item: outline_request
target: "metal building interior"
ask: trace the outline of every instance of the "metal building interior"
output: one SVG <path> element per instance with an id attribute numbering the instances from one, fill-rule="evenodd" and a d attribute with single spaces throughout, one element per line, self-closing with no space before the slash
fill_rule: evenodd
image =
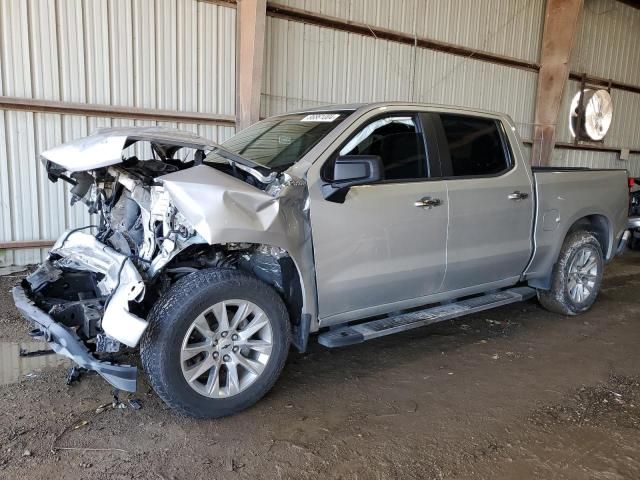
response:
<path id="1" fill-rule="evenodd" d="M 0 273 L 0 309 L 0 395 L 0 478 L 255 478 L 640 478 L 640 357 L 636 347 L 640 332 L 634 320 L 640 309 L 637 292 L 640 258 L 633 251 L 614 261 L 595 308 L 580 318 L 558 319 L 529 302 L 345 350 L 312 349 L 291 355 L 278 387 L 255 408 L 229 419 L 202 422 L 171 415 L 148 387 L 123 409 L 111 408 L 110 388 L 93 375 L 73 388 L 62 385 L 60 362 L 49 356 L 15 360 L 26 330 L 7 293 L 26 267 L 42 262 L 64 231 L 89 224 L 93 220 L 80 201 L 72 207 L 69 185 L 49 182 L 39 153 L 106 127 L 154 126 L 184 129 L 220 144 L 261 119 L 287 112 L 330 105 L 390 101 L 447 105 L 505 113 L 512 118 L 531 166 L 626 169 L 630 178 L 640 177 L 640 1 L 629 0 L 0 0 Z M 612 107 L 610 130 L 600 140 L 576 135 L 571 118 L 587 91 L 607 91 Z"/>

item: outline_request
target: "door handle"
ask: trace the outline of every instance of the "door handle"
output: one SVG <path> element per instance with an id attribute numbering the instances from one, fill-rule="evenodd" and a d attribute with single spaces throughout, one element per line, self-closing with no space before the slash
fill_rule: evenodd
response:
<path id="1" fill-rule="evenodd" d="M 423 197 L 423 198 L 419 200 L 414 202 L 414 206 L 416 207 L 430 209 L 434 207 L 440 206 L 443 202 L 439 199 L 433 199 L 430 197 Z"/>
<path id="2" fill-rule="evenodd" d="M 528 198 L 528 193 L 526 193 L 518 191 L 515 191 L 507 196 L 510 200 L 517 201 L 522 200 Z"/>

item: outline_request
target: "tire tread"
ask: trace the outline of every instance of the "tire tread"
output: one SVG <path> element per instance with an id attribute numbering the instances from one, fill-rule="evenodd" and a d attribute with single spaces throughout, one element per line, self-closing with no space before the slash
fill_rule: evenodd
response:
<path id="1" fill-rule="evenodd" d="M 600 287 L 602 276 L 602 267 L 600 270 L 595 289 L 595 295 L 587 305 L 581 309 L 577 309 L 568 298 L 565 289 L 563 274 L 569 260 L 573 252 L 582 245 L 589 243 L 593 244 L 600 255 L 601 260 L 603 258 L 601 246 L 595 234 L 586 230 L 578 230 L 567 235 L 562 247 L 558 260 L 553 268 L 551 289 L 547 290 L 538 289 L 537 294 L 540 304 L 549 311 L 563 315 L 573 316 L 588 310 L 595 300 Z"/>
<path id="2" fill-rule="evenodd" d="M 141 341 L 140 348 L 143 368 L 153 389 L 168 406 L 182 415 L 198 418 L 217 418 L 234 414 L 256 403 L 275 383 L 284 367 L 290 343 L 290 333 L 288 312 L 282 300 L 273 288 L 249 274 L 234 269 L 206 269 L 187 276 L 176 283 L 153 307 L 148 317 L 149 325 Z M 278 361 L 278 365 L 271 371 L 270 376 L 256 380 L 263 382 L 264 387 L 258 391 L 247 395 L 234 406 L 214 411 L 203 412 L 186 402 L 172 391 L 165 373 L 162 367 L 164 351 L 158 340 L 166 330 L 172 328 L 176 319 L 188 306 L 187 299 L 203 288 L 214 284 L 218 289 L 231 288 L 250 289 L 262 296 L 278 310 L 281 325 L 272 325 L 272 330 L 279 327 L 284 337 L 284 354 L 277 358 L 272 353 L 272 359 Z"/>

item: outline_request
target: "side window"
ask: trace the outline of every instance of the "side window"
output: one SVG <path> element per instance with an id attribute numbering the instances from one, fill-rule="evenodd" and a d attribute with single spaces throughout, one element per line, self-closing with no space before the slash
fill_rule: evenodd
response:
<path id="1" fill-rule="evenodd" d="M 425 178 L 426 153 L 423 136 L 419 129 L 414 116 L 403 115 L 380 118 L 372 121 L 355 134 L 338 152 L 338 156 L 353 155 L 375 155 L 380 156 L 384 167 L 384 180 L 405 180 Z M 323 170 L 323 177 L 332 180 L 333 161 L 329 161 Z"/>
<path id="2" fill-rule="evenodd" d="M 444 173 L 448 176 L 481 176 L 498 174 L 509 169 L 510 165 L 503 142 L 498 121 L 490 119 L 459 115 L 440 114 L 442 125 L 449 149 L 451 165 L 451 171 Z"/>

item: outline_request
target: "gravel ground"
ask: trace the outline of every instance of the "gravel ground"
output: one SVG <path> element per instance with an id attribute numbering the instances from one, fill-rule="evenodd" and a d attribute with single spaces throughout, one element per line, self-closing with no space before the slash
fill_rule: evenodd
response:
<path id="1" fill-rule="evenodd" d="M 135 397 L 141 401 L 142 409 L 97 408 L 112 401 L 110 388 L 98 377 L 90 374 L 72 386 L 65 385 L 66 369 L 49 367 L 0 387 L 0 478 L 27 480 L 45 478 L 86 479 L 187 479 L 205 477 L 220 479 L 264 478 L 435 479 L 640 479 L 640 321 L 640 255 L 631 252 L 609 266 L 600 298 L 590 313 L 568 319 L 542 310 L 535 300 L 339 350 L 328 350 L 314 344 L 306 355 L 292 353 L 280 381 L 265 399 L 242 415 L 215 421 L 198 421 L 180 417 L 167 410 L 143 380 Z M 8 290 L 20 277 L 0 278 L 0 356 L 12 343 L 25 341 L 28 328 L 13 309 Z M 130 396 L 121 396 L 125 406 Z M 0 357 L 4 369 L 9 362 Z"/>

